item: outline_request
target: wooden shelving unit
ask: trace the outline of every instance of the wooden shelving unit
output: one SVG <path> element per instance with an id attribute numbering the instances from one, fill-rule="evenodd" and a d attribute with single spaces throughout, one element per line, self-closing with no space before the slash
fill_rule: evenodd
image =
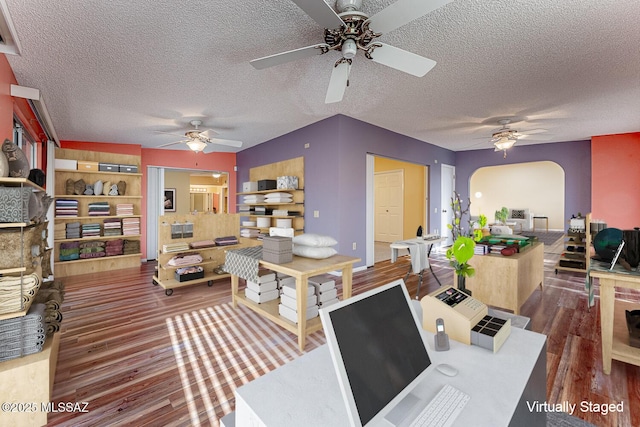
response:
<path id="1" fill-rule="evenodd" d="M 35 191 L 45 191 L 43 188 L 25 178 L 18 178 L 0 177 L 0 186 L 9 187 L 28 187 Z M 20 240 L 16 242 L 16 246 L 20 246 L 20 252 L 23 253 L 25 243 L 24 238 L 25 228 L 32 224 L 29 222 L 20 222 L 6 223 L 0 222 L 0 229 L 20 229 L 18 234 Z M 22 274 L 27 271 L 23 258 L 22 265 L 13 266 L 5 268 L 0 268 L 0 276 L 5 275 L 13 275 L 22 277 Z M 0 313 L 0 320 L 1 320 L 24 316 L 28 311 L 31 304 L 31 299 L 20 310 L 9 313 Z"/>
<path id="2" fill-rule="evenodd" d="M 78 217 L 60 216 L 55 216 L 55 224 L 78 222 L 82 224 L 93 223 L 102 223 L 105 219 L 118 218 L 141 218 L 141 187 L 142 173 L 137 173 L 56 169 L 55 188 L 55 199 L 73 199 L 78 201 Z M 141 253 L 133 254 L 110 256 L 69 261 L 60 261 L 60 243 L 75 241 L 86 241 L 122 239 L 140 241 L 141 235 L 132 235 L 84 237 L 77 239 L 54 239 L 54 269 L 56 276 L 63 277 L 89 273 L 95 273 L 139 266 L 141 261 Z M 56 159 L 66 159 L 123 165 L 136 165 L 139 171 L 141 164 L 140 156 L 67 149 L 56 149 Z M 66 194 L 65 188 L 67 179 L 77 180 L 82 179 L 88 184 L 93 184 L 99 180 L 116 184 L 123 180 L 126 184 L 125 194 L 116 196 L 100 195 L 78 195 Z M 88 207 L 91 202 L 109 202 L 112 214 L 104 216 L 88 216 Z M 117 203 L 132 203 L 135 215 L 121 216 L 114 215 Z"/>
<path id="3" fill-rule="evenodd" d="M 263 233 L 268 234 L 270 227 L 276 227 L 277 219 L 291 219 L 293 228 L 296 235 L 304 232 L 305 221 L 304 216 L 304 156 L 292 159 L 283 161 L 252 168 L 250 170 L 249 177 L 250 181 L 256 182 L 262 180 L 270 179 L 275 180 L 279 176 L 296 176 L 298 179 L 298 189 L 279 189 L 237 193 L 237 196 L 242 197 L 249 195 L 265 195 L 278 192 L 292 194 L 293 203 L 243 203 L 240 198 L 238 205 L 263 206 L 270 209 L 299 211 L 300 215 L 290 216 L 259 215 L 243 212 L 241 214 L 243 218 L 257 221 L 257 218 L 271 218 L 269 227 L 248 226 L 243 226 L 240 228 L 253 229 L 257 229 Z"/>
<path id="4" fill-rule="evenodd" d="M 27 409 L 13 412 L 4 411 L 0 412 L 0 425 L 23 426 L 41 426 L 47 424 L 47 411 L 42 411 L 41 403 L 51 402 L 57 361 L 60 336 L 60 331 L 47 338 L 40 352 L 9 360 L 0 362 L 0 401 L 20 404 L 24 406 L 31 402 L 38 407 L 27 407 Z M 1 177 L 0 186 L 11 187 L 28 187 L 37 192 L 46 190 L 25 178 L 11 178 Z M 0 229 L 20 229 L 16 244 L 23 252 L 25 243 L 25 228 L 32 225 L 30 222 L 15 222 L 11 223 L 0 223 Z M 22 278 L 28 270 L 23 256 L 22 265 L 9 268 L 0 268 L 0 275 L 14 276 Z M 0 314 L 0 320 L 10 319 L 25 316 L 31 307 L 32 299 L 28 299 L 21 309 L 13 312 Z"/>
<path id="5" fill-rule="evenodd" d="M 590 230 L 591 214 L 587 214 L 585 218 L 585 228 L 584 232 L 574 232 L 569 229 L 565 235 L 564 239 L 564 252 L 560 257 L 555 267 L 555 274 L 560 270 L 581 273 L 587 273 L 589 267 L 590 255 L 590 250 L 592 242 L 592 236 Z M 570 263 L 576 266 L 566 265 Z"/>
<path id="6" fill-rule="evenodd" d="M 239 236 L 240 214 L 219 214 L 199 213 L 197 214 L 185 214 L 165 215 L 159 217 L 158 238 L 158 265 L 156 274 L 153 278 L 153 285 L 159 285 L 164 289 L 167 297 L 173 293 L 173 289 L 205 282 L 210 286 L 217 280 L 227 278 L 230 274 L 217 274 L 213 269 L 225 263 L 225 251 L 233 249 L 259 245 L 258 241 L 250 239 L 239 238 L 239 245 L 209 247 L 178 252 L 163 252 L 163 246 L 170 243 L 191 243 L 204 240 L 212 240 L 218 237 L 233 236 Z M 202 263 L 195 264 L 203 267 L 205 277 L 182 282 L 175 279 L 175 272 L 179 267 L 168 265 L 168 261 L 175 256 L 185 252 L 192 253 L 199 253 L 203 259 Z M 191 223 L 193 227 L 193 236 L 185 238 L 172 238 L 171 225 L 177 223 Z"/>

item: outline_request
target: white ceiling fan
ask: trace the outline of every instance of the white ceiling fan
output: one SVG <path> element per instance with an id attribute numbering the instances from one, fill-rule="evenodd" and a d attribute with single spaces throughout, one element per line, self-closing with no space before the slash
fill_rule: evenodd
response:
<path id="1" fill-rule="evenodd" d="M 194 152 L 205 152 L 211 150 L 216 144 L 229 146 L 238 148 L 242 146 L 242 142 L 240 141 L 223 139 L 215 137 L 217 133 L 210 129 L 200 131 L 199 126 L 203 124 L 201 120 L 192 120 L 189 122 L 195 129 L 188 130 L 183 134 L 186 139 L 161 145 L 157 148 L 165 147 L 177 144 L 184 143 Z M 157 132 L 174 135 L 180 135 L 166 132 Z"/>
<path id="2" fill-rule="evenodd" d="M 421 78 L 436 65 L 435 61 L 375 40 L 382 35 L 406 24 L 452 1 L 453 0 L 399 0 L 370 17 L 359 9 L 363 0 L 336 0 L 337 14 L 324 0 L 291 0 L 313 19 L 324 28 L 324 43 L 317 44 L 256 59 L 249 62 L 257 69 L 262 69 L 311 56 L 324 54 L 330 51 L 340 51 L 342 56 L 336 62 L 333 68 L 326 96 L 325 103 L 340 102 L 349 83 L 349 75 L 352 62 L 358 51 L 362 49 L 365 57 L 373 61 Z"/>
<path id="3" fill-rule="evenodd" d="M 511 119 L 501 119 L 497 122 L 501 125 L 501 128 L 493 132 L 490 141 L 494 146 L 496 151 L 503 151 L 506 159 L 507 151 L 508 149 L 512 148 L 517 141 L 522 138 L 544 140 L 549 138 L 543 137 L 532 137 L 530 136 L 547 131 L 544 129 L 535 129 L 524 132 L 520 132 L 514 129 L 510 128 L 509 124 L 511 123 Z"/>

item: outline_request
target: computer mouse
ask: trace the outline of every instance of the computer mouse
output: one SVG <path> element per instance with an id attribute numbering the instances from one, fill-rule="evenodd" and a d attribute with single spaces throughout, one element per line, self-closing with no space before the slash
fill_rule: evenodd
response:
<path id="1" fill-rule="evenodd" d="M 452 377 L 457 375 L 458 374 L 458 370 L 452 366 L 448 364 L 440 364 L 436 366 L 436 369 L 443 374 Z"/>

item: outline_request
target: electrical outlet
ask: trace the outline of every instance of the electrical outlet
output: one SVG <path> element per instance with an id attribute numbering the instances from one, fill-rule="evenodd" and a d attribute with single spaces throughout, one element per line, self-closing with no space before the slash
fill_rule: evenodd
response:
<path id="1" fill-rule="evenodd" d="M 314 210 L 313 214 L 314 218 L 319 218 L 319 210 Z"/>
<path id="2" fill-rule="evenodd" d="M 357 243 L 355 242 L 353 242 L 352 247 L 354 251 L 357 249 Z"/>
<path id="3" fill-rule="evenodd" d="M 305 143 L 304 146 L 305 150 L 306 149 L 310 148 L 310 143 Z"/>

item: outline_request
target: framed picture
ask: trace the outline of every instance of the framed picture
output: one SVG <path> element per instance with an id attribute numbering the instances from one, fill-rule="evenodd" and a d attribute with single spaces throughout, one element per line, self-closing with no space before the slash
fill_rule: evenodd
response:
<path id="1" fill-rule="evenodd" d="M 174 188 L 165 188 L 164 191 L 164 211 L 167 212 L 176 212 L 176 189 Z"/>

